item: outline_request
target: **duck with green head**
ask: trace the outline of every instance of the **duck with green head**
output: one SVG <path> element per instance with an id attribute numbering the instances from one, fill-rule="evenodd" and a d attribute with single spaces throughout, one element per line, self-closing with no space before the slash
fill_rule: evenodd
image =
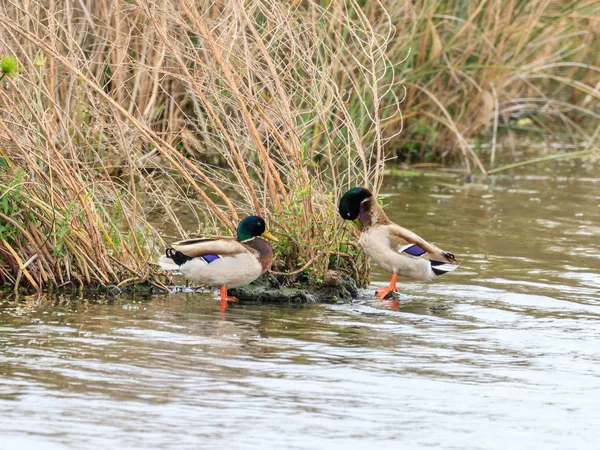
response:
<path id="1" fill-rule="evenodd" d="M 382 299 L 391 293 L 397 291 L 396 282 L 398 276 L 402 276 L 422 280 L 427 280 L 454 270 L 458 267 L 458 262 L 452 253 L 446 252 L 429 243 L 411 231 L 390 221 L 372 193 L 364 187 L 356 187 L 346 192 L 339 201 L 339 212 L 343 219 L 352 221 L 360 232 L 359 244 L 366 254 L 371 258 L 383 269 L 392 273 L 392 279 L 388 287 L 377 290 L 376 296 Z"/>
<path id="2" fill-rule="evenodd" d="M 269 243 L 266 239 L 277 241 L 266 229 L 265 221 L 261 217 L 255 216 L 249 216 L 242 220 L 237 227 L 237 239 L 225 237 L 201 238 L 186 240 L 173 243 L 159 260 L 161 267 L 166 270 L 178 270 L 188 279 L 210 287 L 219 287 L 221 296 L 221 312 L 227 308 L 227 301 L 236 301 L 234 297 L 227 297 L 227 288 L 234 288 L 243 286 L 248 284 L 270 269 L 274 255 Z"/>

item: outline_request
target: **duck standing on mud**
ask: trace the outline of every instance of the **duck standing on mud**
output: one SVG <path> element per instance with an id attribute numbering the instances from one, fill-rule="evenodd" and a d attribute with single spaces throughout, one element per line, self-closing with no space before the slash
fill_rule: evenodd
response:
<path id="1" fill-rule="evenodd" d="M 164 270 L 178 270 L 188 279 L 206 286 L 220 288 L 221 312 L 227 308 L 227 301 L 237 301 L 236 297 L 227 297 L 227 288 L 241 287 L 250 283 L 270 269 L 274 255 L 269 242 L 263 238 L 278 241 L 266 229 L 265 221 L 261 217 L 255 216 L 248 216 L 240 222 L 237 228 L 237 239 L 226 237 L 190 239 L 173 243 L 159 259 L 159 263 Z"/>
<path id="2" fill-rule="evenodd" d="M 373 195 L 367 188 L 357 187 L 346 192 L 339 201 L 339 212 L 343 219 L 352 221 L 360 232 L 359 244 L 366 254 L 371 258 L 383 269 L 393 274 L 390 284 L 387 288 L 381 288 L 377 290 L 376 297 L 383 299 L 391 293 L 397 291 L 396 282 L 398 275 L 420 280 L 427 280 L 454 270 L 458 267 L 458 263 L 453 254 L 442 250 L 424 240 L 411 231 L 391 222 Z"/>

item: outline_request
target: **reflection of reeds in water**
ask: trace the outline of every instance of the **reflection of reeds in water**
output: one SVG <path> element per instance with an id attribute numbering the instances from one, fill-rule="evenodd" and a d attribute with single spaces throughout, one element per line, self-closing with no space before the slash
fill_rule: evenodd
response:
<path id="1" fill-rule="evenodd" d="M 585 137 L 571 113 L 594 115 L 589 106 L 600 97 L 590 75 L 598 64 L 594 40 L 593 2 L 562 3 L 549 1 L 469 2 L 422 0 L 415 2 L 277 2 L 261 0 L 221 2 L 179 0 L 91 1 L 74 2 L 32 0 L 26 10 L 19 2 L 6 2 L 0 13 L 0 54 L 14 54 L 19 59 L 20 75 L 2 80 L 0 132 L 0 280 L 11 283 L 24 278 L 34 287 L 69 284 L 125 284 L 157 279 L 151 261 L 164 244 L 161 235 L 177 238 L 199 233 L 233 230 L 239 218 L 250 212 L 264 215 L 279 236 L 277 270 L 290 272 L 307 267 L 317 279 L 332 265 L 345 267 L 364 279 L 367 269 L 337 219 L 336 199 L 348 186 L 362 184 L 379 189 L 385 157 L 393 151 L 407 158 L 459 157 L 469 169 L 486 170 L 496 157 L 495 144 L 486 159 L 474 152 L 467 139 L 489 125 L 495 136 L 512 114 L 534 111 L 533 121 L 546 116 L 558 117 L 567 129 Z"/>

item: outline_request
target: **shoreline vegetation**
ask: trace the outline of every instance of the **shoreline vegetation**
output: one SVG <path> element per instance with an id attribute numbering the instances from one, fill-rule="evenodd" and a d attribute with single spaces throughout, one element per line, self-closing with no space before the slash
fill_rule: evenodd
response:
<path id="1" fill-rule="evenodd" d="M 357 184 L 380 190 L 386 162 L 415 168 L 459 165 L 462 173 L 486 176 L 510 168 L 553 159 L 597 155 L 600 138 L 600 3 L 592 1 L 512 0 L 506 2 L 421 0 L 413 1 L 294 1 L 84 0 L 80 2 L 31 0 L 26 10 L 21 2 L 6 0 L 0 14 L 0 284 L 15 289 L 77 288 L 146 285 L 165 290 L 165 275 L 154 262 L 168 242 L 200 235 L 231 234 L 240 219 L 252 213 L 264 216 L 279 239 L 273 271 L 282 282 L 322 283 L 331 269 L 347 274 L 361 284 L 368 282 L 370 265 L 356 245 L 356 237 L 336 214 L 340 193 Z M 525 133 L 547 143 L 559 143 L 560 149 L 525 155 L 514 143 Z"/>

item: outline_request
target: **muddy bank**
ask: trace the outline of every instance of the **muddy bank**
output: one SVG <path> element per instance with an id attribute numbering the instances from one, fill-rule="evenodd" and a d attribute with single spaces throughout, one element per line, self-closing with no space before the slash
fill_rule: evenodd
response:
<path id="1" fill-rule="evenodd" d="M 290 286 L 284 286 L 275 276 L 268 274 L 262 276 L 249 285 L 243 287 L 228 290 L 228 295 L 234 296 L 243 301 L 292 302 L 325 302 L 348 301 L 358 296 L 359 289 L 355 281 L 346 275 L 335 271 L 329 271 L 326 275 L 323 283 L 318 285 L 303 283 L 297 283 Z"/>
<path id="2" fill-rule="evenodd" d="M 271 274 L 265 274 L 249 285 L 243 287 L 228 290 L 228 295 L 234 296 L 243 301 L 292 302 L 325 302 L 348 301 L 358 296 L 359 290 L 357 283 L 351 277 L 336 271 L 328 271 L 322 284 L 314 284 L 306 282 L 297 282 L 288 286 Z M 186 292 L 210 292 L 215 291 L 206 288 L 181 285 L 164 285 L 165 289 L 149 283 L 136 285 L 118 286 L 114 285 L 100 286 L 71 286 L 60 289 L 45 289 L 44 293 L 70 295 L 77 297 L 84 296 L 88 297 L 104 296 L 110 298 L 125 296 L 131 296 L 150 297 L 158 294 Z M 18 295 L 33 295 L 36 291 L 32 289 L 21 288 Z M 0 289 L 0 293 L 9 296 L 15 295 L 12 289 Z"/>

